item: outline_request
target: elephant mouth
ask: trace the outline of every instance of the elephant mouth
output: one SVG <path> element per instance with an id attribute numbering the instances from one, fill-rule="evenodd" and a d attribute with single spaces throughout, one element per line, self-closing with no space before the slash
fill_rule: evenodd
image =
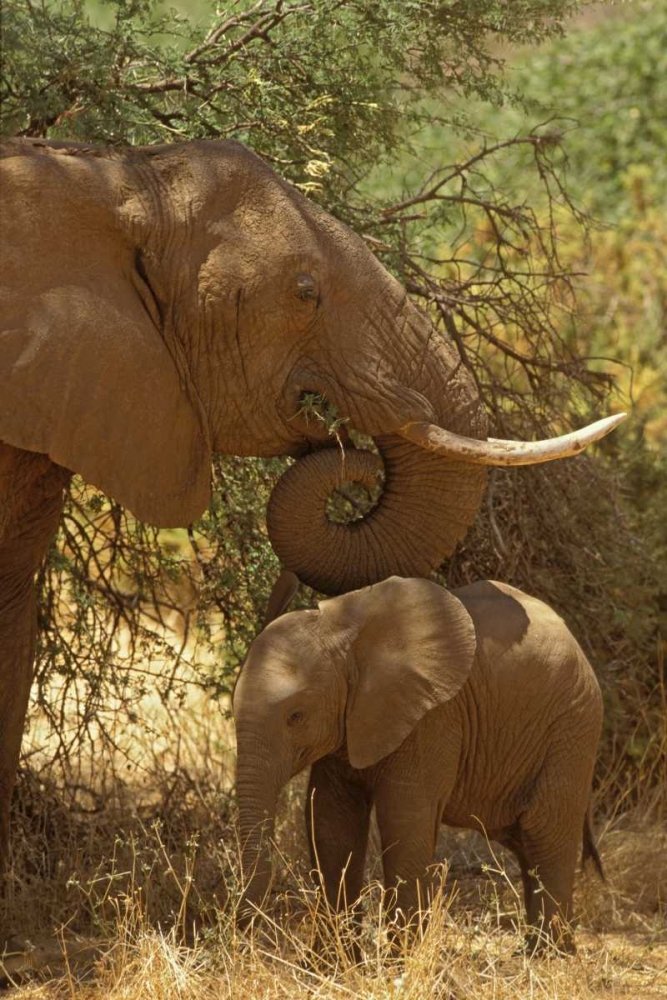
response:
<path id="1" fill-rule="evenodd" d="M 291 435 L 297 434 L 302 441 L 303 448 L 326 444 L 339 433 L 347 437 L 347 421 L 339 418 L 337 409 L 330 401 L 329 395 L 324 394 L 321 389 L 315 388 L 315 383 L 310 380 L 310 385 L 304 388 L 298 387 L 292 394 L 286 409 L 288 414 L 286 423 Z"/>
<path id="2" fill-rule="evenodd" d="M 281 407 L 291 439 L 296 435 L 300 441 L 299 453 L 337 442 L 345 442 L 349 431 L 353 430 L 373 438 L 398 431 L 400 426 L 412 422 L 434 422 L 436 415 L 429 401 L 417 391 L 400 385 L 385 390 L 382 394 L 366 385 L 361 377 L 344 390 L 330 375 L 313 368 L 301 368 L 292 372 L 282 397 Z"/>

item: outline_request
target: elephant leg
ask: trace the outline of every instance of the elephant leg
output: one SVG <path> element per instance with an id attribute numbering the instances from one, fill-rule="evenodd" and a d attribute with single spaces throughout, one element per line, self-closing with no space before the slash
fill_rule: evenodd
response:
<path id="1" fill-rule="evenodd" d="M 539 897 L 540 883 L 534 871 L 530 866 L 524 854 L 519 854 L 518 859 L 520 867 L 523 888 L 526 917 L 530 926 L 536 926 L 539 919 Z"/>
<path id="2" fill-rule="evenodd" d="M 533 928 L 540 928 L 544 925 L 540 908 L 541 901 L 540 894 L 540 881 L 527 858 L 521 841 L 520 832 L 516 830 L 510 839 L 501 839 L 500 843 L 513 852 L 519 864 L 522 882 L 527 925 Z M 539 950 L 541 940 L 539 931 L 531 931 L 526 937 L 525 948 L 532 954 Z M 517 954 L 524 950 L 519 949 Z M 517 836 L 513 836 L 516 831 Z"/>
<path id="3" fill-rule="evenodd" d="M 4 870 L 8 862 L 10 802 L 16 774 L 32 676 L 36 634 L 35 575 L 56 531 L 63 504 L 63 491 L 70 474 L 50 461 L 47 456 L 35 455 L 12 448 L 0 442 L 0 870 Z"/>
<path id="4" fill-rule="evenodd" d="M 14 599 L 0 603 L 0 871 L 4 870 L 8 864 L 9 842 L 9 817 L 11 797 L 18 765 L 21 741 L 31 682 L 35 643 L 35 603 L 32 576 L 14 576 L 9 578 L 0 570 L 0 601 L 9 587 L 12 591 Z M 0 548 L 0 561 L 3 554 Z"/>
<path id="5" fill-rule="evenodd" d="M 409 785 L 399 785 L 391 795 L 380 794 L 376 800 L 377 818 L 383 852 L 384 885 L 391 893 L 388 909 L 393 919 L 392 933 L 397 951 L 401 951 L 401 938 L 405 930 L 410 937 L 423 925 L 424 916 L 437 885 L 429 871 L 433 860 L 442 811 L 441 804 L 427 799 L 422 783 L 413 780 Z"/>
<path id="6" fill-rule="evenodd" d="M 564 836 L 563 829 L 543 827 L 523 832 L 524 856 L 519 858 L 524 886 L 528 922 L 531 928 L 527 937 L 527 947 L 530 953 L 539 952 L 551 943 L 561 951 L 573 953 L 575 949 L 571 927 L 573 888 L 579 846 L 576 834 Z"/>
<path id="7" fill-rule="evenodd" d="M 326 757 L 315 763 L 311 770 L 306 807 L 306 818 L 312 867 L 323 890 L 329 914 L 338 914 L 346 911 L 350 914 L 353 938 L 347 945 L 348 952 L 356 963 L 361 957 L 357 940 L 361 919 L 361 912 L 358 903 L 363 877 L 372 804 L 370 792 L 355 779 L 353 769 L 343 761 L 332 757 Z M 324 943 L 319 939 L 316 946 L 321 950 Z"/>
<path id="8" fill-rule="evenodd" d="M 537 919 L 536 900 L 536 893 L 539 889 L 539 882 L 526 857 L 520 825 L 516 823 L 499 838 L 501 845 L 513 853 L 519 863 L 523 889 L 525 909 L 528 923 L 534 925 Z"/>

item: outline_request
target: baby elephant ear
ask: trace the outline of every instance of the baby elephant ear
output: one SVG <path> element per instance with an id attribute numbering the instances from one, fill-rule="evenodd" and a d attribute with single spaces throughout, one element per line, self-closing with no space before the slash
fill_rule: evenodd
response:
<path id="1" fill-rule="evenodd" d="M 462 603 L 452 593 L 427 580 L 393 578 L 340 599 L 348 608 L 344 618 L 357 618 L 351 646 L 351 677 L 346 719 L 348 755 L 353 768 L 370 767 L 397 749 L 427 712 L 455 696 L 468 678 L 476 651 L 476 638 L 473 622 Z"/>

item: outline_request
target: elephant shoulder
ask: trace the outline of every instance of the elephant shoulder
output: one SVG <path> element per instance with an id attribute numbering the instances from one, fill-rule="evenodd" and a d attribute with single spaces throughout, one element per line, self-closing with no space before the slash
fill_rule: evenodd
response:
<path id="1" fill-rule="evenodd" d="M 456 595 L 463 604 L 471 618 L 475 627 L 479 652 L 489 663 L 495 663 L 505 653 L 511 650 L 513 657 L 532 661 L 545 659 L 545 655 L 563 660 L 570 660 L 572 656 L 582 654 L 576 640 L 561 617 L 545 603 L 505 583 L 494 581 L 480 581 L 455 591 Z"/>

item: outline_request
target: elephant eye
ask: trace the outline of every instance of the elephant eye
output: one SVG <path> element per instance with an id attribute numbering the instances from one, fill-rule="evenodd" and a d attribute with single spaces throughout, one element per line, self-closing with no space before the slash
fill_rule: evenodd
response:
<path id="1" fill-rule="evenodd" d="M 313 276 L 307 273 L 300 273 L 296 279 L 296 291 L 297 297 L 303 301 L 316 300 L 318 297 L 317 285 Z"/>
<path id="2" fill-rule="evenodd" d="M 296 710 L 290 713 L 287 719 L 287 725 L 291 727 L 297 724 L 303 720 L 304 714 L 302 711 Z"/>

